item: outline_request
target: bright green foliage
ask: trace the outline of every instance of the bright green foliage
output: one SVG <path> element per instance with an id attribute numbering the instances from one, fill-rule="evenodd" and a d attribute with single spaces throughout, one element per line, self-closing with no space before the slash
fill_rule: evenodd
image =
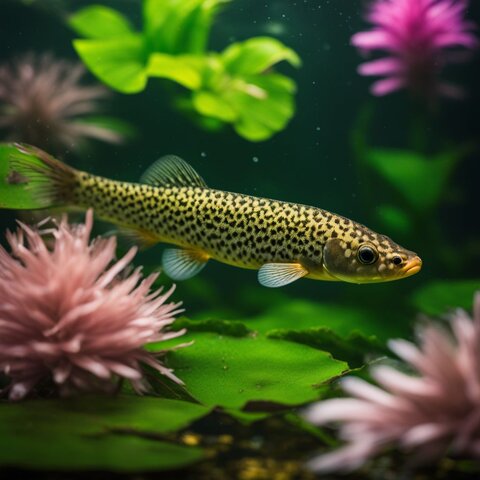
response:
<path id="1" fill-rule="evenodd" d="M 399 234 L 408 234 L 411 232 L 412 224 L 411 219 L 405 211 L 395 206 L 387 204 L 379 205 L 376 209 L 376 214 L 378 218 L 386 228 L 386 231 Z"/>
<path id="2" fill-rule="evenodd" d="M 100 5 L 94 5 L 86 7 L 70 17 L 69 24 L 76 32 L 85 37 L 95 39 L 120 37 L 134 33 L 134 32 L 128 20 L 116 10 Z"/>
<path id="3" fill-rule="evenodd" d="M 155 398 L 144 398 L 124 396 L 115 398 L 89 397 L 66 400 L 29 401 L 17 404 L 0 404 L 0 465 L 53 470 L 70 470 L 87 469 L 91 470 L 136 471 L 170 469 L 190 464 L 202 458 L 202 450 L 146 438 L 160 435 L 186 427 L 192 422 L 208 413 L 208 408 L 195 404 Z"/>
<path id="4" fill-rule="evenodd" d="M 38 202 L 34 199 L 25 179 L 15 177 L 9 166 L 10 160 L 15 158 L 26 157 L 27 155 L 20 153 L 16 147 L 10 144 L 0 144 L 0 208 L 33 209 L 38 208 Z M 33 156 L 31 161 L 35 161 Z"/>
<path id="5" fill-rule="evenodd" d="M 430 210 L 437 205 L 448 181 L 450 175 L 461 155 L 457 152 L 442 153 L 428 158 L 410 151 L 379 149 L 372 149 L 367 152 L 365 160 L 372 167 L 401 194 L 413 210 L 422 213 Z"/>
<path id="6" fill-rule="evenodd" d="M 84 63 L 102 82 L 123 93 L 138 93 L 145 88 L 149 77 L 156 77 L 172 81 L 191 91 L 191 95 L 173 103 L 180 109 L 195 113 L 204 127 L 215 130 L 226 123 L 231 123 L 239 135 L 251 141 L 265 140 L 285 128 L 295 111 L 294 98 L 295 84 L 291 79 L 271 70 L 278 62 L 286 61 L 297 68 L 301 63 L 297 54 L 274 38 L 260 37 L 232 44 L 221 53 L 207 52 L 208 38 L 215 14 L 224 0 L 144 0 L 143 17 L 143 31 L 138 33 L 131 30 L 127 20 L 120 13 L 106 7 L 95 5 L 81 10 L 70 17 L 69 24 L 77 33 L 88 38 L 74 41 L 74 46 Z M 111 19 L 111 25 L 107 27 L 100 26 L 107 19 Z"/>
<path id="7" fill-rule="evenodd" d="M 475 292 L 480 291 L 480 279 L 476 280 L 467 280 L 437 281 L 428 284 L 416 292 L 413 297 L 413 303 L 416 308 L 429 315 L 441 315 L 460 307 L 471 312 Z"/>
<path id="8" fill-rule="evenodd" d="M 284 405 L 299 405 L 317 399 L 319 395 L 316 387 L 345 372 L 348 368 L 347 364 L 333 359 L 328 353 L 295 343 L 258 337 L 248 336 L 239 338 L 211 333 L 192 332 L 182 337 L 182 341 L 194 340 L 193 345 L 168 354 L 168 364 L 185 383 L 192 396 L 205 405 L 241 409 L 249 402 L 273 402 Z"/>

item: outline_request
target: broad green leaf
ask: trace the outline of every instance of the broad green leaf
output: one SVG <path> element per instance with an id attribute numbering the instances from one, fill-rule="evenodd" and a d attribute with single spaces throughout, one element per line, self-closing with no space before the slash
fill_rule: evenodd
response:
<path id="1" fill-rule="evenodd" d="M 149 59 L 147 70 L 147 74 L 150 76 L 168 79 L 174 81 L 187 88 L 192 90 L 196 90 L 201 86 L 203 65 L 202 58 L 186 55 L 171 55 L 160 53 L 152 53 Z"/>
<path id="2" fill-rule="evenodd" d="M 388 350 L 379 342 L 375 336 L 367 336 L 359 332 L 353 332 L 346 336 L 342 336 L 338 335 L 329 328 L 321 327 L 303 329 L 301 330 L 294 329 L 290 330 L 284 329 L 273 330 L 267 333 L 267 337 L 291 341 L 301 343 L 330 353 L 335 358 L 347 362 L 351 368 L 357 368 L 364 365 L 368 357 L 375 356 L 379 357 L 388 353 Z"/>
<path id="3" fill-rule="evenodd" d="M 237 111 L 231 106 L 229 102 L 214 93 L 206 91 L 194 92 L 192 100 L 193 105 L 197 112 L 204 116 L 216 118 L 225 122 L 234 122 L 238 117 Z"/>
<path id="4" fill-rule="evenodd" d="M 147 438 L 184 428 L 192 422 L 208 413 L 208 409 L 200 405 L 156 398 L 147 398 L 122 396 L 114 398 L 96 397 L 62 400 L 37 400 L 14 404 L 0 403 L 0 464 L 4 466 L 54 470 L 75 470 L 79 469 L 125 471 L 139 471 L 169 469 L 186 465 L 201 459 L 203 455 L 201 449 L 189 448 Z"/>
<path id="5" fill-rule="evenodd" d="M 413 297 L 413 305 L 422 312 L 431 315 L 439 315 L 447 313 L 453 309 L 460 308 L 471 311 L 472 309 L 474 294 L 480 290 L 480 279 L 476 280 L 461 280 L 439 281 L 428 284 L 416 292 Z"/>
<path id="6" fill-rule="evenodd" d="M 181 317 L 175 321 L 173 328 L 177 331 L 184 328 L 191 332 L 213 332 L 234 337 L 243 337 L 251 334 L 254 332 L 248 328 L 240 321 L 234 321 L 210 319 L 193 320 L 185 317 Z"/>
<path id="7" fill-rule="evenodd" d="M 182 341 L 195 340 L 192 346 L 168 354 L 168 364 L 185 383 L 192 396 L 207 406 L 220 406 L 239 410 L 249 402 L 273 402 L 284 405 L 298 405 L 318 398 L 317 386 L 345 372 L 348 368 L 345 363 L 332 359 L 328 353 L 295 343 L 258 337 L 233 338 L 212 333 L 190 333 L 182 337 Z"/>
<path id="8" fill-rule="evenodd" d="M 0 208 L 11 209 L 35 209 L 40 207 L 39 203 L 34 197 L 28 186 L 28 179 L 21 177 L 10 165 L 10 160 L 15 158 L 30 157 L 31 161 L 37 163 L 38 161 L 33 157 L 19 152 L 17 148 L 12 144 L 0 144 Z"/>
<path id="9" fill-rule="evenodd" d="M 401 336 L 404 332 L 404 326 L 392 320 L 392 312 L 384 313 L 364 308 L 334 304 L 317 303 L 305 300 L 292 299 L 274 306 L 261 315 L 242 321 L 249 328 L 264 333 L 277 329 L 300 330 L 323 327 L 328 328 L 338 335 L 346 337 L 356 331 L 360 331 L 367 336 L 375 336 L 383 341 L 395 336 Z"/>
<path id="10" fill-rule="evenodd" d="M 276 64 L 282 61 L 287 61 L 297 68 L 301 65 L 301 61 L 296 52 L 286 46 L 277 39 L 269 37 L 255 37 L 240 43 L 235 43 L 225 49 L 221 56 L 224 64 L 227 71 L 234 75 L 253 75 L 263 73 Z"/>
<path id="11" fill-rule="evenodd" d="M 125 35 L 119 38 L 84 40 L 75 40 L 73 43 L 77 53 L 93 74 L 97 76 L 100 80 L 112 88 L 124 93 L 136 93 L 144 89 L 147 83 L 146 60 L 146 56 L 143 37 L 139 35 Z"/>
<path id="12" fill-rule="evenodd" d="M 125 35 L 129 35 L 134 33 L 129 21 L 118 11 L 102 5 L 91 5 L 80 10 L 71 15 L 68 20 L 68 24 L 75 32 L 84 37 L 95 39 L 118 37 Z"/>
<path id="13" fill-rule="evenodd" d="M 446 153 L 428 158 L 409 151 L 378 149 L 372 149 L 366 153 L 366 162 L 381 175 L 396 189 L 400 192 L 412 208 L 420 212 L 427 211 L 436 205 L 440 199 L 453 168 L 459 159 L 459 153 Z"/>
<path id="14" fill-rule="evenodd" d="M 152 51 L 174 54 L 185 53 L 201 53 L 205 51 L 213 19 L 220 5 L 228 2 L 225 0 L 144 0 L 144 30 Z"/>

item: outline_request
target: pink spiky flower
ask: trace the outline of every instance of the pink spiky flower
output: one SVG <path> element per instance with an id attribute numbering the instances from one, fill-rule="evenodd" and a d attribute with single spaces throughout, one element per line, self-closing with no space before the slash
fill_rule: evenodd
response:
<path id="1" fill-rule="evenodd" d="M 471 50 L 479 44 L 473 32 L 475 25 L 464 18 L 468 4 L 467 0 L 374 0 L 366 17 L 373 26 L 371 30 L 353 35 L 351 43 L 365 53 L 369 54 L 375 51 L 385 52 L 388 56 L 361 64 L 358 71 L 361 75 L 386 77 L 372 84 L 371 92 L 375 95 L 381 96 L 403 88 L 408 88 L 416 94 L 426 98 L 439 94 L 444 96 L 457 97 L 461 95 L 461 90 L 456 86 L 436 79 L 446 64 L 462 61 L 466 55 L 458 50 L 463 49 Z"/>
<path id="2" fill-rule="evenodd" d="M 90 242 L 94 214 L 91 210 L 87 212 L 85 224 L 69 225 L 65 217 L 52 229 L 41 231 L 21 224 L 16 233 L 7 232 L 7 238 L 12 250 L 11 255 L 0 246 L 0 369 L 11 381 L 8 387 L 10 400 L 22 399 L 42 380 L 53 381 L 62 395 L 78 391 L 113 391 L 121 378 L 127 379 L 139 393 L 148 387 L 142 376 L 142 364 L 147 365 L 177 382 L 182 382 L 156 358 L 165 351 L 147 352 L 143 347 L 146 343 L 159 342 L 182 335 L 184 331 L 166 332 L 165 328 L 172 324 L 181 304 L 166 303 L 174 288 L 161 295 L 161 290 L 149 291 L 158 274 L 142 278 L 141 269 L 128 270 L 136 251 L 133 247 L 121 260 L 115 261 L 116 238 L 98 238 Z M 47 246 L 46 236 L 54 238 L 51 247 Z"/>
<path id="3" fill-rule="evenodd" d="M 109 127 L 91 121 L 93 116 L 99 112 L 99 102 L 108 96 L 108 92 L 102 85 L 85 85 L 80 81 L 86 72 L 82 64 L 56 59 L 50 54 L 37 55 L 28 54 L 8 64 L 0 64 L 0 129 L 4 131 L 7 139 L 32 144 L 49 150 L 63 148 L 76 150 L 86 138 L 92 138 L 111 143 L 122 143 L 123 136 Z"/>
<path id="4" fill-rule="evenodd" d="M 306 417 L 315 424 L 324 424 L 328 422 L 340 422 L 340 437 L 349 444 L 333 452 L 322 455 L 310 461 L 310 468 L 320 472 L 353 470 L 361 466 L 369 459 L 389 447 L 396 447 L 405 452 L 413 453 L 413 463 L 429 462 L 448 454 L 461 455 L 480 459 L 480 291 L 475 296 L 473 320 L 462 310 L 456 311 L 450 320 L 451 331 L 431 322 L 418 331 L 419 346 L 403 340 L 390 341 L 390 349 L 406 362 L 416 375 L 411 375 L 390 366 L 383 365 L 372 368 L 371 373 L 379 387 L 357 378 L 345 378 L 341 384 L 343 389 L 352 398 L 332 399 L 317 403 L 306 412 Z"/>

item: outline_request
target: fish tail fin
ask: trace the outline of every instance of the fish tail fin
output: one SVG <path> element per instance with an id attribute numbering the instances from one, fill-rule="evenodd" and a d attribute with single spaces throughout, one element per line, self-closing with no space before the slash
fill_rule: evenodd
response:
<path id="1" fill-rule="evenodd" d="M 5 180 L 7 185 L 18 184 L 25 184 L 25 188 L 30 192 L 36 208 L 48 208 L 72 204 L 73 193 L 77 182 L 77 171 L 71 167 L 53 157 L 41 149 L 25 144 L 16 143 L 12 145 L 16 150 L 9 156 L 7 176 Z M 18 209 L 26 208 L 19 205 L 12 205 L 11 208 Z"/>

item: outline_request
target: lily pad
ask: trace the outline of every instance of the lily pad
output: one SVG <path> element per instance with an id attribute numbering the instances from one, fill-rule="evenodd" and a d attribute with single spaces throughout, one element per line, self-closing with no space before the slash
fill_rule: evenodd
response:
<path id="1" fill-rule="evenodd" d="M 163 441 L 161 435 L 187 426 L 193 421 L 205 415 L 210 410 L 200 405 L 163 399 L 131 397 L 124 396 L 116 398 L 89 397 L 67 400 L 36 400 L 15 404 L 0 403 L 0 464 L 3 466 L 55 470 L 76 469 L 124 471 L 137 471 L 170 469 L 186 465 L 201 459 L 203 455 L 202 449 L 185 447 Z"/>
<path id="2" fill-rule="evenodd" d="M 191 347 L 168 353 L 168 364 L 184 382 L 192 396 L 207 406 L 218 406 L 235 409 L 242 409 L 248 402 L 271 402 L 284 405 L 298 405 L 318 399 L 317 387 L 344 373 L 349 368 L 346 363 L 333 359 L 328 353 L 295 343 L 258 337 L 231 337 L 210 333 L 195 332 L 182 336 L 182 341 L 195 341 Z"/>

